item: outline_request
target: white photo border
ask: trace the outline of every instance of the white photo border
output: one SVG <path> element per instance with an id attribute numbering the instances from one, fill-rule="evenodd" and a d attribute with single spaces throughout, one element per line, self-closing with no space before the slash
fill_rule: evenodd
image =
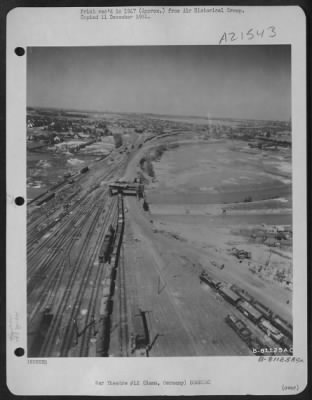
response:
<path id="1" fill-rule="evenodd" d="M 165 13 L 147 20 L 114 20 L 97 23 L 79 19 L 83 7 L 41 8 L 15 8 L 7 15 L 7 130 L 6 134 L 7 152 L 7 387 L 16 395 L 128 395 L 235 395 L 246 394 L 269 395 L 290 394 L 284 390 L 284 386 L 297 386 L 296 394 L 303 391 L 307 384 L 307 240 L 306 143 L 306 16 L 299 6 L 253 6 L 248 7 L 230 7 L 244 10 L 243 14 L 233 12 L 206 14 L 178 15 Z M 47 358 L 47 364 L 35 365 L 28 363 L 27 355 L 18 358 L 14 353 L 16 347 L 27 348 L 26 254 L 26 204 L 18 207 L 13 200 L 18 196 L 26 196 L 26 56 L 18 57 L 14 52 L 15 47 L 50 46 L 89 46 L 218 45 L 224 32 L 238 32 L 239 39 L 230 45 L 291 44 L 291 56 L 293 197 L 293 250 L 294 282 L 293 305 L 294 349 L 295 356 L 302 359 L 301 363 L 278 363 L 259 362 L 257 357 L 223 357 L 135 358 Z M 138 380 L 162 381 L 167 380 L 188 382 L 182 386 L 150 385 L 131 386 L 127 385 L 106 385 L 107 380 L 127 381 Z M 274 26 L 277 33 L 274 37 L 256 38 L 251 42 L 242 32 L 247 32 L 250 28 L 261 29 Z M 190 385 L 190 380 L 210 380 L 210 385 Z M 104 385 L 96 384 L 104 380 Z"/>

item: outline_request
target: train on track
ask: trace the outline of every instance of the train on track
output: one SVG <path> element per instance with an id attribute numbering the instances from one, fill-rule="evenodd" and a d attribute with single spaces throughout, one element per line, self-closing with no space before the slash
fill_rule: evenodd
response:
<path id="1" fill-rule="evenodd" d="M 113 256 L 113 262 L 116 256 L 120 249 L 122 236 L 124 225 L 124 210 L 123 199 L 122 194 L 118 194 L 117 207 L 117 226 L 116 230 L 112 225 L 110 225 L 108 233 L 105 235 L 101 249 L 99 255 L 99 262 L 102 263 L 111 262 L 111 256 Z"/>
<path id="2" fill-rule="evenodd" d="M 256 338 L 248 328 L 245 323 L 234 315 L 230 314 L 228 314 L 225 319 L 226 322 L 238 335 L 247 345 L 253 352 L 253 353 L 257 355 L 261 355 L 261 349 L 263 349 L 264 345 Z"/>
<path id="3" fill-rule="evenodd" d="M 103 321 L 100 335 L 102 339 L 97 343 L 97 356 L 104 357 L 108 356 L 110 336 L 110 320 L 113 309 L 113 300 L 116 275 L 116 270 L 119 264 L 120 252 L 122 242 L 124 227 L 124 207 L 122 194 L 118 194 L 117 203 L 117 221 L 115 227 L 110 226 L 109 231 L 105 236 L 99 256 L 100 263 L 105 263 L 105 267 L 107 272 L 107 277 L 103 288 L 102 295 L 100 302 L 100 308 L 99 312 Z"/>
<path id="4" fill-rule="evenodd" d="M 55 192 L 51 192 L 53 193 L 48 193 L 43 197 L 38 200 L 40 201 L 37 201 L 36 205 L 40 206 L 46 203 L 55 197 Z"/>
<path id="5" fill-rule="evenodd" d="M 115 230 L 111 224 L 108 231 L 109 232 L 105 234 L 102 246 L 101 247 L 99 255 L 99 262 L 102 263 L 108 262 L 110 258 L 110 256 L 112 252 L 114 240 Z"/>
<path id="6" fill-rule="evenodd" d="M 292 332 L 292 325 L 274 313 L 267 307 L 255 299 L 245 291 L 234 285 L 224 283 L 212 278 L 205 270 L 200 275 L 200 281 L 207 284 L 212 288 L 229 303 L 231 304 L 276 343 L 291 352 L 293 335 Z M 226 317 L 226 321 L 242 338 L 246 332 L 247 327 L 243 327 L 245 331 L 241 332 L 239 325 L 245 324 L 241 320 L 237 319 L 236 323 L 233 318 Z M 249 335 L 250 339 L 244 341 L 248 344 L 251 339 L 256 339 Z M 240 321 L 237 326 L 237 321 Z"/>
<path id="7" fill-rule="evenodd" d="M 135 354 L 138 357 L 147 357 L 149 349 L 150 343 L 150 338 L 147 320 L 146 315 L 147 312 L 139 309 L 139 313 L 134 316 L 133 324 L 134 334 L 133 336 L 132 334 L 131 352 Z"/>

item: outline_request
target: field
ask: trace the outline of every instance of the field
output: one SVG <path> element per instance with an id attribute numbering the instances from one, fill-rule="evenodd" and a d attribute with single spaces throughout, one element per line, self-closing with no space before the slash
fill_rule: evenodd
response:
<path id="1" fill-rule="evenodd" d="M 165 152 L 160 162 L 154 165 L 157 182 L 149 192 L 150 203 L 184 204 L 225 204 L 243 201 L 250 196 L 252 201 L 284 197 L 290 200 L 291 194 L 291 182 L 290 177 L 285 183 L 285 178 L 265 171 L 274 164 L 277 168 L 284 164 L 273 154 L 265 158 L 260 154 L 251 155 L 232 149 L 231 142 L 218 143 L 196 144 L 189 146 L 181 146 L 179 149 Z"/>

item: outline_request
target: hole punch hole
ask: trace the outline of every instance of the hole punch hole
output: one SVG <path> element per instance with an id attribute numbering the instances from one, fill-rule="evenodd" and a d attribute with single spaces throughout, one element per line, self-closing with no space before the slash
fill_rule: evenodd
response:
<path id="1" fill-rule="evenodd" d="M 20 357 L 24 355 L 25 353 L 24 349 L 20 347 L 18 348 L 16 348 L 14 352 L 14 354 L 18 357 Z"/>
<path id="2" fill-rule="evenodd" d="M 15 198 L 15 204 L 19 206 L 22 206 L 24 203 L 24 198 L 20 196 L 19 196 Z"/>
<path id="3" fill-rule="evenodd" d="M 16 55 L 19 56 L 23 56 L 25 53 L 25 49 L 22 47 L 16 47 L 15 50 L 14 49 Z"/>

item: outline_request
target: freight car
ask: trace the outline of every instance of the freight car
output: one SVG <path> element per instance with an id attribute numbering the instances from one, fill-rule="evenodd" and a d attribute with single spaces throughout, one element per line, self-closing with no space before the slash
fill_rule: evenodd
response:
<path id="1" fill-rule="evenodd" d="M 231 287 L 231 290 L 241 297 L 242 299 L 246 300 L 246 301 L 251 303 L 253 301 L 253 297 L 250 295 L 244 290 L 243 290 L 237 286 L 233 284 Z"/>
<path id="2" fill-rule="evenodd" d="M 37 203 L 38 207 L 39 206 L 49 201 L 50 200 L 55 197 L 55 192 L 51 192 L 53 193 L 48 193 L 45 197 L 41 198 Z"/>
<path id="3" fill-rule="evenodd" d="M 291 339 L 293 338 L 292 327 L 292 325 L 281 318 L 277 316 L 274 316 L 271 320 L 272 324 L 280 330 L 286 336 Z"/>
<path id="4" fill-rule="evenodd" d="M 123 218 L 124 218 L 124 212 L 123 201 L 122 194 L 119 194 L 118 197 L 118 219 Z"/>
<path id="5" fill-rule="evenodd" d="M 122 239 L 124 228 L 124 211 L 123 198 L 122 194 L 118 194 L 117 211 L 117 226 L 116 231 L 114 237 L 114 247 L 112 250 L 111 257 L 111 261 L 112 265 L 116 266 L 118 262 L 119 255 L 120 249 L 122 243 Z"/>
<path id="6" fill-rule="evenodd" d="M 228 325 L 232 327 L 232 328 L 238 335 L 247 345 L 250 350 L 256 355 L 262 355 L 263 353 L 263 349 L 267 347 L 256 337 L 254 336 L 250 330 L 249 330 L 244 322 L 235 316 L 229 313 L 225 319 L 225 320 Z M 267 355 L 273 355 L 273 352 L 266 352 Z"/>
<path id="7" fill-rule="evenodd" d="M 248 302 L 244 300 L 240 300 L 237 304 L 237 309 L 243 313 L 246 317 L 256 324 L 258 323 L 263 316 L 262 313 L 261 313 Z"/>
<path id="8" fill-rule="evenodd" d="M 247 327 L 243 321 L 239 319 L 235 316 L 231 314 L 228 314 L 225 320 L 226 320 L 226 323 L 231 326 L 234 331 L 240 336 L 243 341 L 247 343 L 248 342 L 250 337 L 251 337 L 251 332 Z"/>
<path id="9" fill-rule="evenodd" d="M 218 290 L 222 297 L 226 298 L 224 299 L 226 300 L 233 305 L 236 305 L 241 299 L 241 297 L 231 290 L 231 288 L 227 285 L 223 285 L 219 286 Z"/>
<path id="10" fill-rule="evenodd" d="M 270 323 L 267 319 L 263 318 L 262 317 L 258 324 L 259 328 L 276 342 L 280 344 L 282 343 L 284 336 L 281 332 Z"/>
<path id="11" fill-rule="evenodd" d="M 199 278 L 201 283 L 203 282 L 205 283 L 214 289 L 217 290 L 218 288 L 221 284 L 222 283 L 218 281 L 209 276 L 206 271 L 204 271 L 200 274 Z"/>
<path id="12" fill-rule="evenodd" d="M 114 239 L 114 234 L 115 232 L 113 227 L 111 226 L 110 225 L 109 232 L 105 235 L 104 239 L 99 255 L 99 261 L 100 263 L 107 262 L 109 259 L 110 255 L 112 251 L 112 247 Z"/>
<path id="13" fill-rule="evenodd" d="M 263 316 L 269 320 L 271 320 L 273 314 L 271 310 L 267 307 L 261 303 L 257 301 L 253 301 L 252 303 L 254 308 L 255 308 L 260 312 L 264 315 Z"/>
<path id="14" fill-rule="evenodd" d="M 81 175 L 82 174 L 85 173 L 89 171 L 89 167 L 87 166 L 83 168 L 80 170 Z"/>
<path id="15" fill-rule="evenodd" d="M 137 356 L 147 356 L 150 342 L 149 334 L 146 317 L 146 312 L 139 310 L 139 314 L 135 315 L 133 323 L 134 333 L 133 338 L 134 336 L 134 343 L 132 343 L 132 351 L 133 353 L 134 351 Z"/>

